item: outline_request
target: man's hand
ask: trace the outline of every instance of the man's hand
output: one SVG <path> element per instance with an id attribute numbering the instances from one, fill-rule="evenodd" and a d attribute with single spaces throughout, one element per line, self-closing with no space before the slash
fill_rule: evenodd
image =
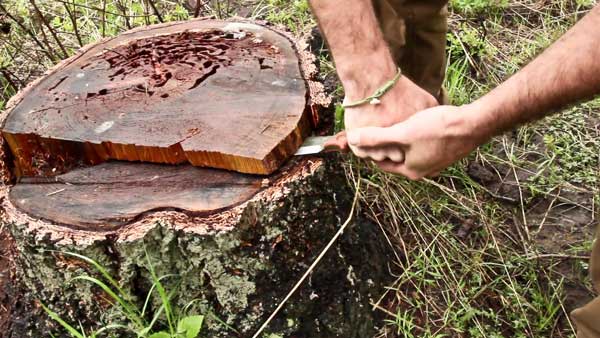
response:
<path id="1" fill-rule="evenodd" d="M 344 122 L 346 131 L 340 133 L 330 140 L 325 146 L 348 151 L 348 146 L 345 132 L 363 127 L 388 127 L 405 120 L 417 112 L 438 105 L 437 99 L 405 77 L 402 77 L 399 81 L 381 100 L 380 105 L 365 105 L 353 108 L 346 108 L 344 116 Z M 363 149 L 352 146 L 352 150 L 360 157 L 369 157 L 369 149 Z"/>
<path id="2" fill-rule="evenodd" d="M 442 170 L 467 155 L 478 146 L 487 140 L 489 136 L 481 132 L 477 109 L 472 104 L 460 107 L 440 106 L 425 110 L 412 116 L 405 121 L 386 128 L 369 127 L 348 131 L 347 138 L 349 145 L 364 150 L 367 155 L 362 157 L 373 159 L 382 170 L 403 175 L 410 179 L 415 180 L 438 174 Z"/>
<path id="3" fill-rule="evenodd" d="M 430 94 L 407 78 L 403 76 L 395 86 L 387 93 L 382 97 L 380 105 L 372 105 L 368 104 L 353 108 L 346 108 L 344 116 L 345 128 L 347 132 L 363 127 L 389 127 L 397 123 L 404 121 L 417 112 L 438 105 L 437 100 Z M 349 144 L 351 149 L 358 157 L 371 157 L 371 149 L 362 147 L 358 145 Z"/>
<path id="4" fill-rule="evenodd" d="M 344 89 L 347 103 L 358 101 L 370 96 L 378 89 L 397 75 L 397 67 L 383 36 L 373 8 L 372 0 L 310 0 L 311 7 L 327 40 L 336 65 L 336 69 Z M 437 105 L 436 99 L 403 75 L 393 88 L 383 96 L 379 105 L 366 105 L 347 109 L 345 113 L 345 126 L 347 130 L 368 126 L 387 127 L 406 119 L 417 111 Z M 327 144 L 339 148 L 346 148 L 342 134 Z M 353 148 L 356 153 L 362 154 L 360 149 Z"/>
<path id="5" fill-rule="evenodd" d="M 348 142 L 358 156 L 382 160 L 379 164 L 383 169 L 402 174 L 413 179 L 418 179 L 438 172 L 465 155 L 490 137 L 521 124 L 541 118 L 557 109 L 600 93 L 600 34 L 593 34 L 600 23 L 600 6 L 597 6 L 561 38 L 523 69 L 486 95 L 470 105 L 459 107 L 439 107 L 426 110 L 408 117 L 422 105 L 428 106 L 427 100 L 408 85 L 397 84 L 399 93 L 386 95 L 386 102 L 378 107 L 361 107 L 347 113 Z M 395 75 L 396 67 L 377 22 L 371 0 L 309 0 L 330 46 L 338 71 L 349 101 L 355 101 L 366 97 Z M 409 119 L 389 128 L 354 129 L 368 125 L 386 126 L 404 118 Z M 344 135 L 340 135 L 330 143 L 344 141 Z M 413 108 L 401 106 L 410 104 Z M 394 162 L 385 161 L 386 157 Z"/>

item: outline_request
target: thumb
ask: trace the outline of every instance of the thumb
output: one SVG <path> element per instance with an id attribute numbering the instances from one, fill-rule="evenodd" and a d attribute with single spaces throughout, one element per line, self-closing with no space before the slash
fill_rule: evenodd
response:
<path id="1" fill-rule="evenodd" d="M 350 145 L 360 147 L 374 147 L 393 144 L 403 143 L 404 137 L 403 138 L 404 127 L 403 127 L 402 123 L 387 128 L 375 127 L 368 127 L 355 129 L 347 132 L 347 140 Z"/>
<path id="2" fill-rule="evenodd" d="M 324 145 L 325 150 L 330 151 L 334 151 L 347 152 L 348 150 L 348 144 L 345 131 L 342 131 L 326 141 Z"/>

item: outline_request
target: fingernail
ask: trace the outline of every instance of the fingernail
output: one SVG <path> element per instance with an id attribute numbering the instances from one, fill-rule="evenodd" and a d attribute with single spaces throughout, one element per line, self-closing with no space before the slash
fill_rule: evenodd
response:
<path id="1" fill-rule="evenodd" d="M 352 145 L 356 145 L 360 143 L 360 133 L 355 131 L 353 131 L 347 133 L 347 139 L 348 143 Z"/>

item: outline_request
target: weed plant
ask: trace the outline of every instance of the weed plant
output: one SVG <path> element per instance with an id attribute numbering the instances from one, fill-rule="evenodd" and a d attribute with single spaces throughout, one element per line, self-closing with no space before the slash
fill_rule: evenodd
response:
<path id="1" fill-rule="evenodd" d="M 125 334 L 129 332 L 140 338 L 196 338 L 200 333 L 204 319 L 204 315 L 189 315 L 188 311 L 194 302 L 192 301 L 179 311 L 172 306 L 171 300 L 177 289 L 167 291 L 162 281 L 168 278 L 177 278 L 173 275 L 157 276 L 150 258 L 146 252 L 147 266 L 153 282 L 141 309 L 132 301 L 132 297 L 120 287 L 118 283 L 102 265 L 92 259 L 76 253 L 67 252 L 61 254 L 78 259 L 94 268 L 101 277 L 97 278 L 89 275 L 82 275 L 74 278 L 70 283 L 81 282 L 89 282 L 100 288 L 114 303 L 113 304 L 128 321 L 121 324 L 109 324 L 89 333 L 79 324 L 78 329 L 64 320 L 55 312 L 44 305 L 42 306 L 49 316 L 58 323 L 74 338 L 87 338 L 112 337 L 108 335 L 113 331 L 119 331 Z M 148 313 L 149 305 L 154 293 L 157 293 L 161 301 L 161 306 L 154 314 Z M 160 320 L 166 321 L 166 329 L 159 331 L 154 330 Z M 152 318 L 148 322 L 147 318 Z"/>

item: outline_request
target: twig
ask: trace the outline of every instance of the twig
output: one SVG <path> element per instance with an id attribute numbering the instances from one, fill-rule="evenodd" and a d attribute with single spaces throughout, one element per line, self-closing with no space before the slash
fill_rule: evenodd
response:
<path id="1" fill-rule="evenodd" d="M 12 87 L 15 92 L 19 90 L 19 86 L 13 81 L 9 71 L 5 68 L 0 68 L 0 72 L 6 80 L 7 83 Z"/>
<path id="2" fill-rule="evenodd" d="M 164 21 L 160 13 L 153 0 L 147 0 L 149 4 L 153 10 L 159 21 L 159 22 L 163 23 Z"/>
<path id="3" fill-rule="evenodd" d="M 39 46 L 44 54 L 52 61 L 58 61 L 58 57 L 46 46 L 39 40 L 33 32 L 29 29 L 19 20 L 9 13 L 5 7 L 4 7 L 0 1 L 0 10 L 8 17 L 20 27 L 26 34 L 30 36 L 35 43 Z"/>
<path id="4" fill-rule="evenodd" d="M 81 48 L 83 46 L 83 42 L 79 32 L 76 15 L 75 11 L 76 10 L 72 11 L 67 3 L 63 3 L 63 5 L 71 21 L 73 26 L 73 30 L 77 40 Z"/>
<path id="5" fill-rule="evenodd" d="M 536 235 L 540 233 L 542 230 L 548 216 L 559 196 L 561 192 L 560 193 L 560 188 L 559 186 L 559 190 L 554 198 L 551 202 L 548 208 L 545 213 L 543 218 L 536 232 Z"/>
<path id="6" fill-rule="evenodd" d="M 224 18 L 222 16 L 221 9 L 220 0 L 216 0 L 217 14 L 218 18 L 220 19 Z"/>
<path id="7" fill-rule="evenodd" d="M 35 62 L 33 63 L 39 63 L 40 61 L 38 56 L 30 53 L 29 52 L 33 50 L 23 50 L 22 46 L 21 45 L 17 45 L 8 37 L 1 35 L 0 36 L 0 40 L 14 49 L 14 53 L 11 53 L 11 57 L 14 62 L 15 60 L 15 56 L 17 55 L 21 55 L 26 57 L 33 61 Z M 37 49 L 36 49 L 32 51 L 37 51 Z"/>
<path id="8" fill-rule="evenodd" d="M 360 179 L 357 183 L 355 194 L 351 210 L 349 215 L 338 231 L 327 245 L 307 270 L 304 274 L 274 311 L 258 330 L 251 338 L 258 338 L 291 297 L 298 289 L 313 271 L 337 240 L 344 232 L 351 221 L 357 205 L 360 188 Z"/>
<path id="9" fill-rule="evenodd" d="M 196 0 L 196 2 L 194 12 L 194 16 L 195 18 L 199 17 L 201 4 L 202 4 L 202 0 Z"/>
<path id="10" fill-rule="evenodd" d="M 129 59 L 129 57 L 117 51 L 112 49 L 104 48 L 103 51 L 105 52 L 109 52 L 114 53 L 124 58 L 125 59 Z"/>
<path id="11" fill-rule="evenodd" d="M 47 196 L 47 197 L 55 195 L 60 193 L 66 190 L 66 188 L 64 188 L 53 192 L 51 192 L 45 195 Z"/>
<path id="12" fill-rule="evenodd" d="M 40 25 L 39 22 L 34 22 L 36 23 L 32 23 L 32 25 L 34 24 L 37 26 L 34 28 L 38 28 L 41 35 L 42 40 L 45 44 L 47 46 L 48 50 L 52 50 L 52 52 L 56 55 L 59 60 L 60 58 L 60 57 L 56 51 L 55 53 L 55 49 L 50 42 L 44 28 L 43 24 Z"/>
<path id="13" fill-rule="evenodd" d="M 226 5 L 226 15 L 229 15 L 231 7 L 231 0 L 227 0 Z"/>
<path id="14" fill-rule="evenodd" d="M 143 10 L 145 15 L 147 15 L 144 18 L 145 23 L 147 26 L 151 24 L 150 19 L 150 12 L 148 0 L 144 0 L 143 3 L 144 3 Z"/>
<path id="15" fill-rule="evenodd" d="M 540 254 L 538 255 L 532 255 L 526 256 L 526 260 L 532 260 L 546 258 L 557 258 L 570 259 L 574 259 L 589 260 L 590 256 L 573 255 L 563 254 Z"/>
<path id="16" fill-rule="evenodd" d="M 47 20 L 47 19 L 40 10 L 35 1 L 36 0 L 30 0 L 30 2 L 38 15 L 43 24 L 50 32 L 56 42 L 60 48 L 63 54 L 64 58 L 68 58 L 69 54 L 67 50 L 64 46 L 54 30 Z"/>
<path id="17" fill-rule="evenodd" d="M 64 3 L 73 4 L 74 6 L 105 13 L 105 14 L 110 15 L 119 16 L 117 17 L 136 18 L 141 18 L 149 16 L 145 14 L 143 15 L 131 14 L 121 13 L 117 13 L 105 10 L 106 8 L 106 0 L 103 0 L 103 8 L 81 4 L 76 3 L 72 3 L 66 0 L 52 0 L 54 1 Z"/>
<path id="18" fill-rule="evenodd" d="M 101 33 L 103 38 L 106 37 L 106 0 L 102 0 L 101 17 Z"/>
<path id="19" fill-rule="evenodd" d="M 129 16 L 127 14 L 125 6 L 122 4 L 120 0 L 116 0 L 116 5 L 118 8 L 123 14 L 123 15 L 127 29 L 133 29 L 129 20 Z"/>
<path id="20" fill-rule="evenodd" d="M 519 194 L 519 198 L 521 210 L 521 214 L 523 222 L 523 227 L 526 235 L 527 243 L 523 243 L 526 254 L 528 250 L 528 243 L 531 243 L 531 237 L 529 231 L 527 219 L 525 211 L 525 206 L 524 197 L 520 181 L 517 173 L 516 168 L 510 160 L 511 167 L 513 174 L 518 190 Z M 510 159 L 514 158 L 512 156 L 514 153 L 514 144 L 511 145 L 510 153 L 508 158 Z M 503 139 L 504 148 L 506 149 L 505 139 Z"/>
<path id="21" fill-rule="evenodd" d="M 577 334 L 572 322 L 570 318 L 570 316 L 569 312 L 565 308 L 563 300 L 559 298 L 559 303 L 564 314 L 566 318 L 572 333 L 575 335 Z M 553 288 L 554 294 L 558 295 L 560 293 L 559 292 L 553 283 L 549 283 L 552 288 Z M 564 281 L 564 276 L 563 279 L 561 279 L 559 287 L 561 287 Z M 558 322 L 559 318 L 557 318 Z"/>

